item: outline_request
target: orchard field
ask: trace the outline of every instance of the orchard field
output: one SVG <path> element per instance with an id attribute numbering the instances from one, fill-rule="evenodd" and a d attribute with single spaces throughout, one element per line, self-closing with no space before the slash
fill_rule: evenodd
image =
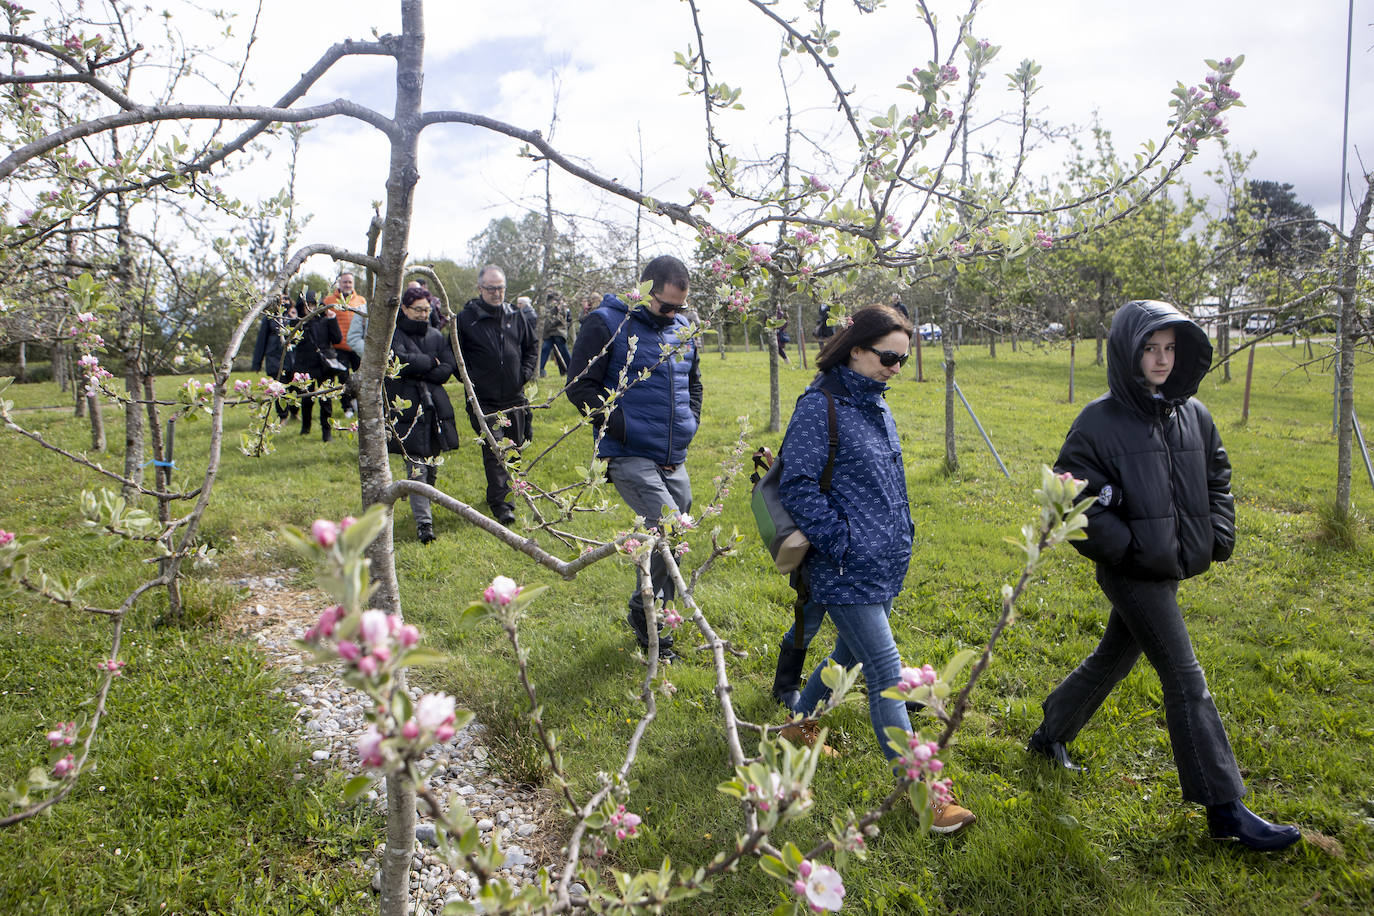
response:
<path id="1" fill-rule="evenodd" d="M 1053 554 L 1024 599 L 948 758 L 959 799 L 980 816 L 977 825 L 949 841 L 921 833 L 907 809 L 889 813 L 865 860 L 846 869 L 846 913 L 1080 914 L 1367 913 L 1374 909 L 1374 594 L 1374 491 L 1357 459 L 1354 502 L 1360 520 L 1353 548 L 1331 538 L 1321 519 L 1336 485 L 1329 374 L 1294 368 L 1303 353 L 1284 342 L 1259 349 L 1248 424 L 1240 423 L 1244 366 L 1228 384 L 1210 375 L 1201 388 L 1232 458 L 1240 540 L 1233 560 L 1182 586 L 1181 601 L 1257 812 L 1304 828 L 1304 843 L 1270 857 L 1206 839 L 1203 809 L 1181 802 L 1154 674 L 1141 664 L 1114 693 L 1073 748 L 1091 770 L 1081 779 L 1057 773 L 1023 751 L 1045 693 L 1096 644 L 1108 612 L 1087 563 L 1066 547 Z M 286 429 L 273 454 L 254 460 L 229 450 L 204 528 L 219 564 L 189 587 L 185 622 L 155 627 L 163 599 L 149 594 L 126 627 L 125 669 L 94 752 L 99 768 L 48 814 L 4 833 L 0 913 L 375 913 L 363 860 L 382 835 L 379 816 L 341 801 L 343 779 L 301 766 L 307 754 L 259 656 L 229 634 L 249 597 L 226 580 L 297 565 L 278 529 L 359 510 L 356 448 L 344 434 L 328 445 Z M 436 511 L 437 543 L 421 547 L 402 503 L 396 508 L 396 552 L 405 611 L 449 661 L 412 672 L 414 682 L 453 693 L 492 731 L 501 765 L 512 780 L 539 785 L 546 774 L 507 647 L 493 626 L 460 629 L 456 613 L 497 574 L 552 588 L 534 604 L 521 632 L 547 724 L 557 732 L 569 771 L 587 787 L 616 761 L 639 714 L 640 665 L 622 616 L 633 573 L 628 562 L 598 564 L 566 583 L 448 514 Z M 1105 388 L 1105 373 L 1079 350 L 1076 403 L 1068 404 L 1068 350 L 1002 346 L 995 359 L 976 346 L 958 350 L 960 383 L 1012 474 L 1006 480 L 960 407 L 958 472 L 943 472 L 943 396 L 936 351 L 928 350 L 924 385 L 909 364 L 888 395 L 902 433 L 916 533 L 914 560 L 893 614 L 905 663 L 939 665 L 961 648 L 981 646 L 996 616 L 998 588 L 1020 570 L 1009 537 L 1035 514 L 1031 492 L 1080 406 Z M 633 775 L 632 807 L 644 816 L 640 837 L 611 854 L 617 868 L 705 862 L 740 826 L 738 804 L 714 788 L 728 773 L 709 657 L 687 650 L 671 669 Z M 7 782 L 41 759 L 44 727 L 80 708 L 107 644 L 102 623 L 7 593 L 8 625 L 0 636 L 0 771 Z M 100 480 L 6 433 L 0 465 L 0 528 L 49 537 L 35 561 L 46 569 L 96 577 L 88 601 L 118 601 L 145 573 L 122 549 L 82 533 L 78 496 Z M 744 534 L 741 548 L 710 571 L 695 594 L 712 626 L 746 656 L 730 661 L 739 714 L 758 723 L 781 720 L 769 693 L 776 645 L 790 618 L 790 593 L 758 547 L 740 479 L 719 522 Z M 751 444 L 777 445 L 781 435 L 763 432 L 768 386 L 763 353 L 704 354 L 705 420 L 688 462 L 697 496 L 705 498 L 748 413 Z M 840 757 L 821 764 L 813 813 L 777 836 L 808 849 L 832 815 L 871 807 L 889 788 L 861 698 L 826 717 Z M 782 902 L 779 887 L 750 864 L 677 912 L 763 914 Z M 472 505 L 482 504 L 478 451 L 468 442 L 440 469 L 439 487 Z M 89 444 L 89 430 L 66 409 L 23 411 L 24 423 L 72 450 Z M 205 424 L 179 428 L 177 464 L 194 472 L 203 453 Z M 37 383 L 4 392 L 21 409 L 64 403 L 55 386 Z M 588 436 L 556 454 L 534 474 L 551 479 L 587 460 Z M 573 416 L 563 399 L 535 420 L 537 447 Z M 810 373 L 783 368 L 783 420 Z M 631 517 L 607 487 L 614 511 L 587 524 L 628 529 Z M 1374 418 L 1374 396 L 1358 390 L 1358 368 L 1356 411 Z M 225 426 L 231 444 L 249 418 L 230 413 Z M 707 550 L 695 541 L 684 568 Z M 118 467 L 118 442 L 102 460 Z M 827 625 L 812 658 L 834 635 Z"/>

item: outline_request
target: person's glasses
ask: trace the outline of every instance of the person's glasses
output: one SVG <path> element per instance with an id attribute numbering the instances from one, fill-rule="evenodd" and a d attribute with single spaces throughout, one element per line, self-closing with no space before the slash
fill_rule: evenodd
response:
<path id="1" fill-rule="evenodd" d="M 504 292 L 507 286 L 503 285 L 483 285 L 479 288 L 488 292 Z"/>
<path id="2" fill-rule="evenodd" d="M 888 350 L 878 350 L 870 346 L 864 346 L 863 348 L 877 356 L 881 365 L 885 367 L 900 366 L 904 366 L 908 360 L 910 356 L 909 352 L 901 354 Z"/>
<path id="3" fill-rule="evenodd" d="M 661 311 L 665 314 L 685 309 L 687 306 L 686 302 L 678 303 L 667 302 L 655 294 L 651 294 L 651 298 L 658 303 Z"/>

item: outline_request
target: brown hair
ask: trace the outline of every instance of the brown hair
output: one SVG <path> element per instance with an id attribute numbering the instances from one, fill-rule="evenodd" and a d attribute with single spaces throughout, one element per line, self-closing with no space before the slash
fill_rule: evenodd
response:
<path id="1" fill-rule="evenodd" d="M 816 362 L 818 372 L 823 373 L 840 364 L 846 363 L 853 348 L 870 346 L 876 341 L 894 331 L 901 331 L 910 336 L 913 330 L 912 324 L 893 308 L 885 305 L 876 305 L 858 309 L 851 316 L 849 325 L 838 330 L 822 347 Z"/>

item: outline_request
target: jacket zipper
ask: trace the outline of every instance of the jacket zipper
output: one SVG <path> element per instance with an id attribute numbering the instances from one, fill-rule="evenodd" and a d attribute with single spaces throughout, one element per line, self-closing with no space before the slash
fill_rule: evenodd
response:
<path id="1" fill-rule="evenodd" d="M 668 423 L 667 449 L 664 464 L 671 463 L 673 452 L 673 438 L 676 400 L 675 395 L 676 380 L 675 375 L 675 369 L 670 353 L 667 362 L 669 385 Z M 659 346 L 659 357 L 664 355 L 667 342 L 663 330 L 658 330 Z"/>
<path id="2" fill-rule="evenodd" d="M 1167 431 L 1162 417 L 1157 417 L 1157 425 L 1166 454 L 1169 489 L 1170 493 L 1171 513 L 1174 521 L 1176 550 L 1175 561 L 1179 564 L 1180 572 L 1183 572 L 1181 554 L 1182 540 L 1177 498 L 1172 450 L 1167 438 Z"/>

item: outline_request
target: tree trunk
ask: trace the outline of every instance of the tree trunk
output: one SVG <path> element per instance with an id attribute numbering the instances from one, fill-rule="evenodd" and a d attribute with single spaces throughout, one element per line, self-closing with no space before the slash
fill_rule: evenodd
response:
<path id="1" fill-rule="evenodd" d="M 392 481 L 387 451 L 382 382 L 396 320 L 402 275 L 408 254 L 407 247 L 412 214 L 414 186 L 418 180 L 418 153 L 423 75 L 424 25 L 420 0 L 402 0 L 402 30 L 396 64 L 396 130 L 390 136 L 390 154 L 376 303 L 371 303 L 364 356 L 359 369 L 359 460 L 361 499 L 364 508 L 380 502 Z M 386 847 L 381 860 L 381 916 L 406 916 L 409 906 L 409 870 L 414 841 L 415 788 L 403 774 L 387 777 L 387 816 Z M 368 550 L 372 573 L 378 584 L 372 606 L 392 613 L 401 611 L 394 557 L 392 511 L 388 510 L 388 523 Z"/>
<path id="2" fill-rule="evenodd" d="M 107 441 L 103 423 L 102 405 L 97 395 L 85 395 L 84 390 L 77 395 L 79 399 L 84 399 L 91 426 L 91 451 L 102 452 L 107 449 Z"/>
<path id="3" fill-rule="evenodd" d="M 159 412 L 156 404 L 154 378 L 150 372 L 143 376 L 143 393 L 147 415 L 151 451 L 155 462 L 154 467 L 155 490 L 163 494 L 170 490 L 171 477 L 166 448 L 162 435 Z M 173 574 L 166 586 L 168 598 L 167 620 L 180 621 L 182 617 L 182 603 L 179 588 L 179 578 Z M 158 507 L 158 519 L 164 526 L 171 522 L 171 498 L 161 497 L 157 499 Z M 164 559 L 159 562 L 160 573 L 165 576 L 174 568 L 174 560 Z M 175 549 L 176 532 L 172 531 L 167 537 L 165 542 L 168 549 Z"/>
<path id="4" fill-rule="evenodd" d="M 1344 520 L 1349 516 L 1351 499 L 1352 449 L 1354 406 L 1353 400 L 1354 352 L 1360 328 L 1357 318 L 1357 284 L 1361 242 L 1368 228 L 1371 205 L 1374 201 L 1374 172 L 1366 175 L 1366 193 L 1357 213 L 1354 225 L 1346 245 L 1341 272 L 1341 281 L 1337 290 L 1341 305 L 1341 336 L 1339 341 L 1340 355 L 1338 370 L 1339 404 L 1337 489 L 1334 507 L 1338 517 Z"/>
<path id="5" fill-rule="evenodd" d="M 1229 290 L 1220 299 L 1218 311 L 1219 317 L 1217 348 L 1217 358 L 1221 361 L 1223 373 L 1223 381 L 1227 382 L 1231 381 L 1231 370 L 1229 356 L 1231 351 L 1230 340 L 1230 298 Z"/>
<path id="6" fill-rule="evenodd" d="M 70 388 L 70 381 L 69 376 L 70 368 L 67 345 L 59 343 L 54 345 L 51 349 L 51 359 L 53 380 L 59 384 L 60 391 L 67 392 Z"/>
<path id="7" fill-rule="evenodd" d="M 115 196 L 117 257 L 114 272 L 114 285 L 119 301 L 118 353 L 124 364 L 124 387 L 130 401 L 124 411 L 125 427 L 124 478 L 141 485 L 144 479 L 144 454 L 145 450 L 143 413 L 138 409 L 138 402 L 142 397 L 142 334 L 139 325 L 139 307 L 135 300 L 133 288 L 133 258 L 128 204 L 123 193 Z M 138 491 L 127 485 L 122 488 L 124 497 L 132 503 Z"/>
<path id="8" fill-rule="evenodd" d="M 16 383 L 27 383 L 27 363 L 26 342 L 21 341 L 18 346 L 18 363 L 16 377 Z"/>

